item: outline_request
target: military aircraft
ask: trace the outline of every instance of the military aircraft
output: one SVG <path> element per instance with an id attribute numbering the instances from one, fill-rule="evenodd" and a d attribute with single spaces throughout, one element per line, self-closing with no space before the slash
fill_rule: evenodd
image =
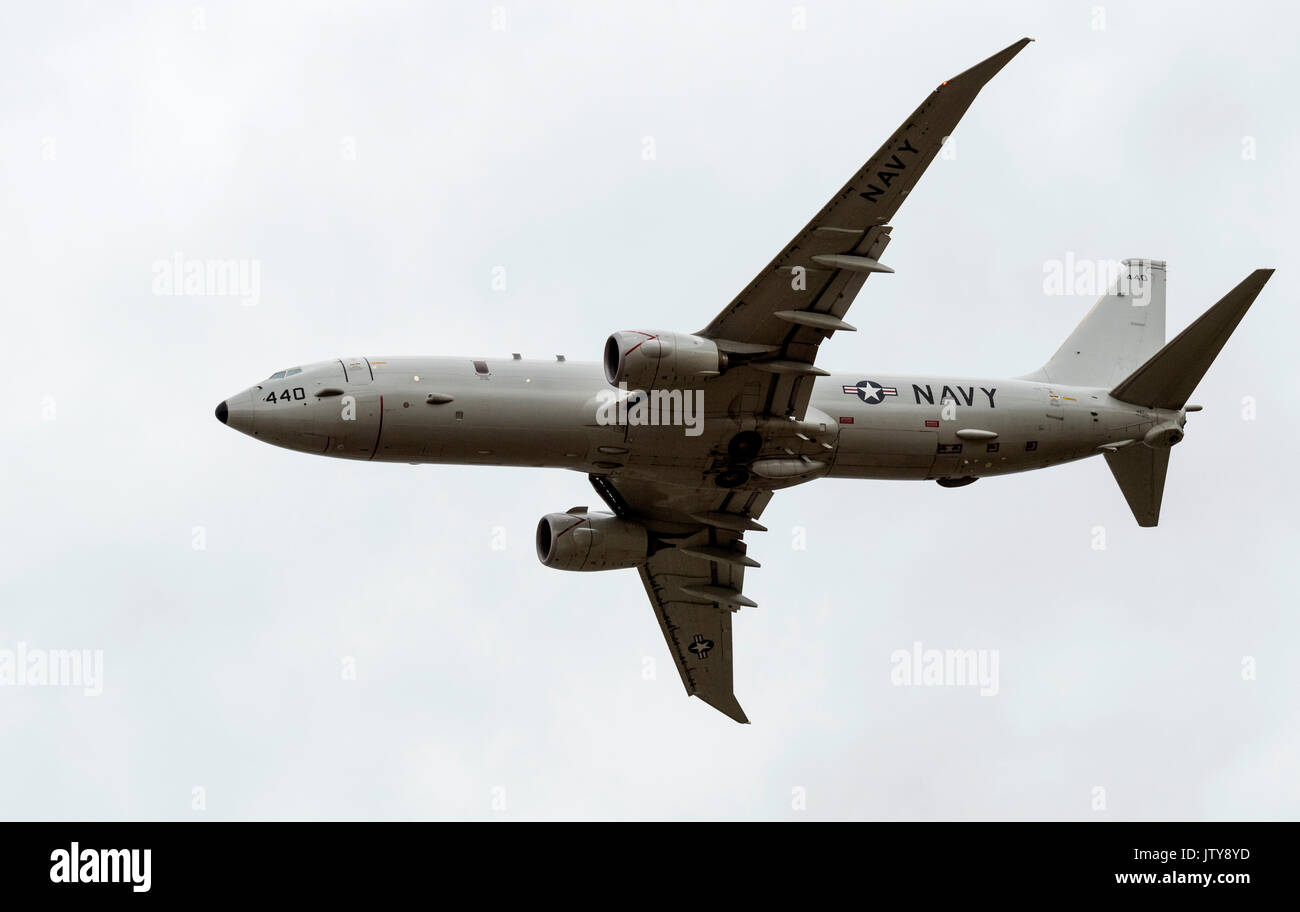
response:
<path id="1" fill-rule="evenodd" d="M 1135 257 L 1052 358 L 1035 373 L 1013 379 L 885 375 L 870 370 L 835 375 L 814 365 L 819 347 L 831 334 L 855 330 L 843 317 L 868 277 L 893 271 L 881 263 L 894 215 L 983 86 L 1030 42 L 1025 38 L 935 88 L 879 150 L 756 277 L 699 332 L 623 331 L 609 336 L 600 362 L 444 357 L 348 357 L 284 369 L 217 405 L 218 420 L 266 443 L 310 453 L 356 460 L 561 468 L 586 473 L 608 512 L 579 507 L 542 517 L 535 546 L 543 565 L 573 572 L 637 568 L 686 690 L 740 723 L 748 720 L 733 692 L 732 613 L 755 604 L 742 593 L 745 571 L 760 565 L 746 553 L 745 533 L 765 531 L 758 521 L 775 491 L 824 477 L 931 480 L 952 488 L 979 480 L 1103 454 L 1140 526 L 1157 525 L 1170 448 L 1182 440 L 1192 392 L 1273 271 L 1257 269 L 1170 342 L 1165 343 L 1165 262 Z"/>

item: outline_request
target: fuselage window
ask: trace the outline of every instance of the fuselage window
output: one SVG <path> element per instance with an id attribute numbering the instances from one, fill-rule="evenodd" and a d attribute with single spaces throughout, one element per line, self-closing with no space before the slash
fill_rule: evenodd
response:
<path id="1" fill-rule="evenodd" d="M 485 361 L 479 360 L 473 361 L 476 371 L 480 374 L 489 374 L 489 369 Z"/>

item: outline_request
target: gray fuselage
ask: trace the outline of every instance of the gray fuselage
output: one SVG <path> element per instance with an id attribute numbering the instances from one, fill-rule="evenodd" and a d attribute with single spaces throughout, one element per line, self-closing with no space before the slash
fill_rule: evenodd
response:
<path id="1" fill-rule="evenodd" d="M 593 474 L 617 474 L 651 468 L 659 478 L 699 484 L 702 465 L 724 465 L 728 440 L 746 427 L 728 415 L 725 403 L 702 402 L 703 416 L 688 409 L 659 416 L 676 423 L 639 425 L 632 409 L 618 422 L 618 411 L 603 407 L 614 393 L 597 362 L 392 356 L 324 361 L 283 372 L 221 403 L 217 416 L 234 428 L 278 447 L 354 460 L 563 468 Z M 1143 408 L 1115 400 L 1103 389 L 1057 386 L 1040 381 L 854 373 L 818 377 L 803 427 L 813 424 L 814 469 L 784 477 L 751 479 L 746 487 L 773 489 L 821 477 L 954 480 L 1029 470 L 1097 454 L 1102 446 L 1137 440 L 1158 423 L 1183 420 L 1183 413 Z M 785 430 L 766 428 L 762 459 L 793 453 Z"/>

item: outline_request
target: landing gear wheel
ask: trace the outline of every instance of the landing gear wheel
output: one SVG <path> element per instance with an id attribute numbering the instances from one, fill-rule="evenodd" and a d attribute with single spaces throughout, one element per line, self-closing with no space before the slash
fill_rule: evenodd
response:
<path id="1" fill-rule="evenodd" d="M 762 448 L 763 440 L 762 435 L 755 431 L 742 431 L 733 436 L 728 445 L 728 455 L 731 463 L 744 464 L 750 462 L 756 457 Z"/>
<path id="2" fill-rule="evenodd" d="M 715 483 L 718 487 L 725 488 L 733 488 L 738 487 L 744 484 L 749 480 L 750 474 L 748 470 L 743 467 L 730 467 L 722 471 L 716 476 Z"/>

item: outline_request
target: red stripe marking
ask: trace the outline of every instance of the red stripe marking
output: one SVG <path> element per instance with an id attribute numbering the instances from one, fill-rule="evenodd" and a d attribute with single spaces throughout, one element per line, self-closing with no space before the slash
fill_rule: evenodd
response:
<path id="1" fill-rule="evenodd" d="M 579 519 L 572 525 L 564 530 L 555 537 L 562 537 L 562 536 L 588 520 L 584 517 Z"/>
<path id="2" fill-rule="evenodd" d="M 642 331 L 633 331 L 647 336 L 647 338 L 628 350 L 628 354 L 632 353 L 647 342 L 652 341 L 658 338 L 657 336 L 651 335 Z"/>

